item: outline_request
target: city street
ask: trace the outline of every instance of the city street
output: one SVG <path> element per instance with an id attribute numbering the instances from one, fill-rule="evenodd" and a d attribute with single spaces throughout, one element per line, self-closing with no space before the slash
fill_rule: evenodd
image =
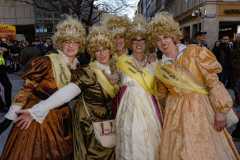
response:
<path id="1" fill-rule="evenodd" d="M 19 74 L 21 73 L 16 73 L 12 74 L 9 74 L 9 77 L 12 83 L 12 96 L 14 96 L 21 87 L 23 83 L 24 82 L 20 79 Z M 10 127 L 1 135 L 0 136 L 0 153 L 2 153 L 3 148 L 8 135 L 11 127 Z M 2 121 L 3 117 L 3 115 L 1 112 L 0 114 L 0 118 Z"/>

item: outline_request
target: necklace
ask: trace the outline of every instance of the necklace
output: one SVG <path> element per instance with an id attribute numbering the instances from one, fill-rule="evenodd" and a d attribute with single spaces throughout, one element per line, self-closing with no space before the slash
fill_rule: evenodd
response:
<path id="1" fill-rule="evenodd" d="M 144 58 L 142 61 L 137 60 L 134 56 L 132 56 L 133 58 L 134 63 L 138 69 L 144 68 L 145 67 L 147 63 L 147 59 L 145 55 Z"/>

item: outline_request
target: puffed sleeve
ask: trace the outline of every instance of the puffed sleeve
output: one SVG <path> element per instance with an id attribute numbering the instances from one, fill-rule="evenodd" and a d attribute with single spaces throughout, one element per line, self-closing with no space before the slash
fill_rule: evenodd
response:
<path id="1" fill-rule="evenodd" d="M 211 102 L 212 105 L 217 112 L 223 112 L 225 113 L 229 111 L 233 104 L 231 97 L 223 84 L 219 81 L 218 76 L 217 74 L 221 72 L 222 68 L 220 64 L 217 60 L 213 53 L 206 48 L 204 47 L 199 47 L 197 53 L 196 57 L 197 65 L 198 65 L 206 86 L 208 88 L 209 92 L 209 98 Z"/>
<path id="2" fill-rule="evenodd" d="M 22 76 L 22 78 L 24 81 L 24 82 L 23 86 L 15 97 L 14 100 L 14 104 L 18 105 L 19 106 L 24 106 L 27 102 L 29 98 L 32 94 L 33 89 L 37 87 L 41 81 L 49 72 L 51 68 L 51 63 L 50 59 L 46 56 L 42 57 L 40 57 L 35 59 L 28 65 L 26 70 Z"/>
<path id="3" fill-rule="evenodd" d="M 89 66 L 85 66 L 87 67 L 79 67 L 75 70 L 72 71 L 72 73 L 71 82 L 72 82 L 79 86 L 80 89 L 83 90 L 88 87 L 95 84 L 96 82 L 96 76 L 94 72 L 93 72 Z"/>

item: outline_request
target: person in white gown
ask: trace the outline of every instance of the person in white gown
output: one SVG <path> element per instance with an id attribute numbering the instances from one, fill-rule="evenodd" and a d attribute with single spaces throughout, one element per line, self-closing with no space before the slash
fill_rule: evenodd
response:
<path id="1" fill-rule="evenodd" d="M 162 117 L 161 110 L 154 95 L 155 77 L 154 78 L 155 66 L 156 62 L 149 63 L 145 52 L 146 48 L 145 43 L 146 36 L 145 23 L 142 17 L 136 17 L 128 33 L 128 37 L 130 41 L 131 47 L 133 52 L 131 56 L 124 55 L 120 57 L 117 62 L 117 67 L 120 73 L 121 81 L 121 86 L 125 89 L 120 101 L 117 112 L 116 119 L 116 135 L 117 139 L 116 148 L 116 160 L 154 160 L 158 159 L 159 151 L 160 138 Z"/>

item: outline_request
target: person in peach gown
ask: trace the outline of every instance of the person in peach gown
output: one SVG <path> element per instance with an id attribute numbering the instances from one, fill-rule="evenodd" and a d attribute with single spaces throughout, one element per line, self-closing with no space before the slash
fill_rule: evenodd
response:
<path id="1" fill-rule="evenodd" d="M 206 48 L 195 45 L 186 46 L 178 42 L 182 37 L 179 25 L 170 14 L 164 12 L 155 16 L 150 23 L 148 27 L 151 39 L 155 46 L 161 50 L 163 54 L 162 58 L 157 69 L 156 76 L 160 81 L 158 90 L 161 101 L 165 102 L 165 108 L 163 126 L 161 137 L 160 152 L 160 160 L 236 160 L 240 158 L 232 139 L 225 127 L 227 122 L 226 115 L 231 109 L 233 103 L 231 98 L 223 84 L 219 80 L 217 74 L 221 72 L 222 68 L 213 53 Z"/>

